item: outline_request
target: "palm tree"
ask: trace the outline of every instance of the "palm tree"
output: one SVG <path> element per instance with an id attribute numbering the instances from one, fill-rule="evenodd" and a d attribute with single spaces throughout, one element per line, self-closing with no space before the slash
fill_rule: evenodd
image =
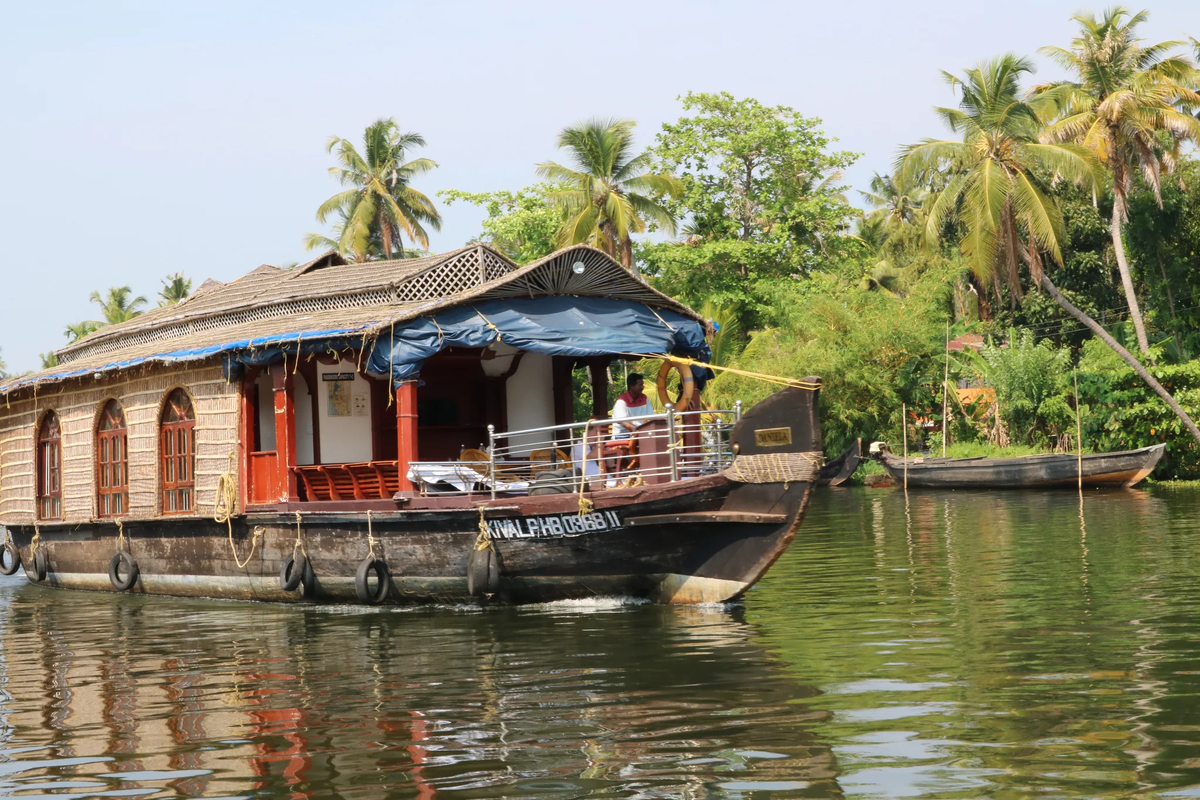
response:
<path id="1" fill-rule="evenodd" d="M 1141 351 L 1147 354 L 1149 345 L 1122 238 L 1121 227 L 1128 217 L 1128 197 L 1134 171 L 1140 171 L 1161 206 L 1161 178 L 1172 169 L 1183 142 L 1200 142 L 1200 121 L 1176 107 L 1200 105 L 1200 95 L 1193 90 L 1198 74 L 1189 57 L 1169 54 L 1184 41 L 1168 41 L 1144 46 L 1134 30 L 1149 16 L 1143 11 L 1133 15 L 1120 5 L 1106 11 L 1099 19 L 1089 13 L 1073 16 L 1080 28 L 1069 49 L 1048 46 L 1039 50 L 1074 75 L 1074 80 L 1053 82 L 1034 87 L 1033 96 L 1049 101 L 1055 121 L 1041 134 L 1044 141 L 1071 141 L 1086 147 L 1111 173 L 1114 200 L 1110 224 L 1112 240 L 1123 287 Z"/>
<path id="2" fill-rule="evenodd" d="M 1067 143 L 1042 143 L 1037 139 L 1042 125 L 1033 107 L 1018 98 L 1020 76 L 1033 71 L 1032 62 L 1008 53 L 966 71 L 963 79 L 944 72 L 947 82 L 962 95 L 959 107 L 936 109 L 951 130 L 962 135 L 962 141 L 926 140 L 903 150 L 897 165 L 897 178 L 904 185 L 917 176 L 941 168 L 952 172 L 948 182 L 927 207 L 926 236 L 933 242 L 939 238 L 947 218 L 955 213 L 966 231 L 959 245 L 982 285 L 992 282 L 998 301 L 1002 284 L 1008 287 L 1013 306 L 1023 298 L 1018 269 L 1020 261 L 1026 261 L 1035 284 L 1041 283 L 1041 252 L 1061 264 L 1062 215 L 1039 175 L 1058 177 L 1091 185 L 1095 174 L 1095 160 L 1080 146 Z"/>
<path id="3" fill-rule="evenodd" d="M 99 305 L 106 323 L 114 324 L 126 321 L 143 313 L 140 307 L 146 304 L 146 299 L 141 296 L 131 298 L 132 291 L 129 286 L 108 288 L 107 294 L 103 296 L 97 291 L 93 291 L 89 297 L 90 301 Z"/>
<path id="4" fill-rule="evenodd" d="M 588 242 L 617 257 L 628 270 L 633 268 L 631 233 L 644 233 L 649 222 L 673 235 L 676 231 L 676 220 L 669 211 L 652 197 L 656 195 L 680 196 L 682 185 L 674 176 L 650 172 L 651 158 L 649 152 L 633 155 L 633 121 L 609 119 L 593 119 L 561 131 L 557 145 L 568 150 L 574 167 L 567 167 L 551 161 L 537 165 L 539 176 L 571 187 L 551 194 L 550 199 L 564 211 L 564 221 L 557 234 L 559 246 Z"/>
<path id="5" fill-rule="evenodd" d="M 43 369 L 49 369 L 58 365 L 58 361 L 56 351 L 50 351 L 48 352 L 39 354 L 39 356 L 41 363 Z"/>
<path id="6" fill-rule="evenodd" d="M 160 300 L 159 307 L 173 305 L 187 298 L 192 290 L 192 280 L 184 276 L 180 271 L 169 275 L 161 281 L 163 286 L 159 293 Z"/>
<path id="7" fill-rule="evenodd" d="M 872 209 L 863 216 L 867 220 L 881 223 L 888 228 L 892 228 L 917 223 L 921 215 L 922 208 L 928 194 L 920 185 L 909 186 L 897 178 L 876 173 L 871 180 L 869 185 L 870 191 L 858 191 Z"/>
<path id="8" fill-rule="evenodd" d="M 97 321 L 87 320 L 81 322 L 68 325 L 64 330 L 64 334 L 67 338 L 69 343 L 73 343 L 95 331 L 102 327 L 105 324 Z"/>
<path id="9" fill-rule="evenodd" d="M 1045 192 L 1039 174 L 1095 186 L 1096 160 L 1089 151 L 1074 143 L 1039 142 L 1040 119 L 1032 106 L 1018 97 L 1020 76 L 1033 70 L 1028 60 L 1007 54 L 966 71 L 964 80 L 943 72 L 951 86 L 962 94 L 958 109 L 938 108 L 938 113 L 954 131 L 962 133 L 962 142 L 927 140 L 903 150 L 896 169 L 902 180 L 944 168 L 951 178 L 930 204 L 925 234 L 934 242 L 942 236 L 943 224 L 953 213 L 966 231 L 959 245 L 976 275 L 983 280 L 991 279 L 999 297 L 999 283 L 1002 277 L 1015 300 L 1021 297 L 1018 258 L 1026 262 L 1034 285 L 1042 287 L 1068 313 L 1088 327 L 1160 395 L 1200 444 L 1200 429 L 1145 367 L 1104 329 L 1063 296 L 1042 268 L 1042 253 L 1061 265 L 1062 215 L 1053 198 Z"/>
<path id="10" fill-rule="evenodd" d="M 328 170 L 344 186 L 351 187 L 329 198 L 317 210 L 316 219 L 323 223 L 336 212 L 341 215 L 341 224 L 335 228 L 338 251 L 360 259 L 368 253 L 372 236 L 380 236 L 384 258 L 391 259 L 393 251 L 403 251 L 402 235 L 426 248 L 429 244 L 425 225 L 439 231 L 442 220 L 432 201 L 410 185 L 412 178 L 438 167 L 435 161 L 424 158 L 405 161 L 406 150 L 426 144 L 419 134 L 401 132 L 394 119 L 378 119 L 364 130 L 364 153 L 360 153 L 350 141 L 334 136 L 328 140 L 327 149 L 336 156 L 339 165 Z M 320 247 L 331 240 L 310 233 L 304 241 L 308 250 Z"/>

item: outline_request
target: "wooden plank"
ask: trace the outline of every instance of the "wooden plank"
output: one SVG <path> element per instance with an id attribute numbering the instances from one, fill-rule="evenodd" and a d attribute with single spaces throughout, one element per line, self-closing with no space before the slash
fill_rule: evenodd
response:
<path id="1" fill-rule="evenodd" d="M 632 517 L 623 520 L 627 526 L 642 526 L 672 524 L 715 523 L 735 523 L 780 524 L 787 520 L 787 516 L 783 514 L 740 512 L 734 511 L 711 511 Z"/>

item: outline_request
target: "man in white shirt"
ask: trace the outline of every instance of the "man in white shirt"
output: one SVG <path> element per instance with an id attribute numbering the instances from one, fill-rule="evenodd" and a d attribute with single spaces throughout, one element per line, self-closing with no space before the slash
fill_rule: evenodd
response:
<path id="1" fill-rule="evenodd" d="M 635 430 L 641 427 L 642 423 L 632 422 L 633 418 L 653 415 L 654 411 L 649 399 L 643 392 L 644 386 L 644 377 L 640 374 L 635 372 L 629 374 L 627 380 L 627 391 L 618 398 L 613 409 L 613 420 L 628 419 L 632 421 L 625 423 L 614 423 L 613 439 L 628 439 Z"/>

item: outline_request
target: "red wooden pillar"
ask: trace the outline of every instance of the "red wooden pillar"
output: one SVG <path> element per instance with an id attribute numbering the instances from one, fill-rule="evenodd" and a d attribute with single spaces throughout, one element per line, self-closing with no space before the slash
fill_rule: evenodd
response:
<path id="1" fill-rule="evenodd" d="M 274 365 L 272 370 L 274 394 L 276 448 L 278 463 L 278 478 L 277 495 L 281 502 L 298 501 L 297 478 L 293 469 L 296 465 L 295 411 L 294 404 L 293 380 L 285 364 Z"/>
<path id="2" fill-rule="evenodd" d="M 257 422 L 256 414 L 255 395 L 257 391 L 256 381 L 259 371 L 258 367 L 246 367 L 242 382 L 241 407 L 240 458 L 240 467 L 239 508 L 244 510 L 252 495 L 252 479 L 251 454 L 254 450 L 254 435 Z"/>
<path id="3" fill-rule="evenodd" d="M 418 460 L 418 421 L 417 398 L 417 380 L 402 382 L 396 389 L 397 437 L 397 448 L 400 491 L 414 491 L 414 486 L 408 478 L 409 464 Z"/>

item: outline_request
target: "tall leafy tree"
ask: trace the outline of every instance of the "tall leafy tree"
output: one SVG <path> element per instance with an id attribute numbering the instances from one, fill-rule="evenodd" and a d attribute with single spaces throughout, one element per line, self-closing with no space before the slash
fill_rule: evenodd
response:
<path id="1" fill-rule="evenodd" d="M 650 152 L 634 153 L 633 121 L 593 119 L 564 129 L 559 135 L 558 146 L 568 151 L 572 167 L 549 161 L 538 165 L 539 176 L 570 187 L 553 193 L 550 198 L 564 212 L 564 220 L 558 231 L 557 240 L 560 246 L 588 242 L 618 258 L 630 270 L 633 266 L 632 233 L 644 233 L 649 223 L 671 234 L 676 233 L 676 218 L 656 197 L 677 196 L 681 188 L 678 180 L 670 174 L 651 172 L 652 158 Z"/>
<path id="2" fill-rule="evenodd" d="M 191 293 L 193 283 L 191 279 L 185 277 L 180 271 L 167 276 L 162 281 L 162 287 L 159 292 L 160 301 L 159 307 L 173 305 L 187 298 Z"/>
<path id="3" fill-rule="evenodd" d="M 1055 119 L 1043 132 L 1043 140 L 1076 142 L 1088 149 L 1111 173 L 1113 196 L 1111 235 L 1122 284 L 1141 351 L 1147 354 L 1149 344 L 1122 237 L 1122 226 L 1128 219 L 1132 176 L 1139 171 L 1161 204 L 1161 177 L 1173 169 L 1183 142 L 1200 142 L 1200 121 L 1179 108 L 1200 106 L 1200 96 L 1194 90 L 1198 74 L 1191 59 L 1171 52 L 1184 44 L 1183 40 L 1146 44 L 1137 37 L 1137 27 L 1148 19 L 1145 11 L 1133 14 L 1118 5 L 1105 11 L 1099 18 L 1089 13 L 1072 17 L 1079 29 L 1069 48 L 1045 47 L 1040 50 L 1072 74 L 1072 80 L 1052 82 L 1034 88 L 1034 95 L 1053 103 Z"/>
<path id="4" fill-rule="evenodd" d="M 329 198 L 317 210 L 317 221 L 324 223 L 335 215 L 340 215 L 340 223 L 335 229 L 337 249 L 344 254 L 363 260 L 370 251 L 372 237 L 378 236 L 384 257 L 390 260 L 395 252 L 403 252 L 403 236 L 427 249 L 429 244 L 426 226 L 440 231 L 441 217 L 430 198 L 411 186 L 412 179 L 437 167 L 436 163 L 426 157 L 405 161 L 407 150 L 426 145 L 420 134 L 401 131 L 394 119 L 379 119 L 365 129 L 362 154 L 349 140 L 334 136 L 328 140 L 327 149 L 334 154 L 339 165 L 328 170 L 347 189 Z M 308 250 L 323 246 L 330 240 L 310 233 L 304 240 Z"/>
<path id="5" fill-rule="evenodd" d="M 42 369 L 48 369 L 57 366 L 58 362 L 56 351 L 49 351 L 38 355 L 41 362 Z"/>
<path id="6" fill-rule="evenodd" d="M 93 291 L 89 297 L 90 301 L 99 305 L 106 324 L 114 324 L 126 321 L 140 315 L 143 307 L 147 302 L 145 297 L 139 296 L 134 297 L 129 286 L 109 288 L 104 295 L 97 291 Z"/>
<path id="7" fill-rule="evenodd" d="M 496 247 L 518 263 L 525 264 L 544 257 L 556 249 L 558 233 L 563 219 L 563 212 L 549 197 L 568 188 L 557 184 L 539 183 L 514 192 L 505 190 L 496 192 L 474 193 L 451 189 L 437 192 L 439 196 L 448 206 L 460 200 L 486 209 L 488 215 L 482 224 L 482 240 Z"/>
<path id="8" fill-rule="evenodd" d="M 959 107 L 936 109 L 950 129 L 962 135 L 962 141 L 926 140 L 903 150 L 896 169 L 904 180 L 938 167 L 947 171 L 951 179 L 931 203 L 926 231 L 931 239 L 941 238 L 945 223 L 953 214 L 965 232 L 959 244 L 974 273 L 998 286 L 1002 280 L 1016 300 L 1021 297 L 1019 261 L 1024 259 L 1035 287 L 1040 286 L 1066 311 L 1081 322 L 1113 349 L 1161 396 L 1200 444 L 1200 429 L 1146 368 L 1104 329 L 1061 294 L 1043 268 L 1042 255 L 1049 255 L 1054 263 L 1062 265 L 1062 213 L 1038 176 L 1050 176 L 1094 185 L 1097 164 L 1089 151 L 1075 143 L 1039 142 L 1040 119 L 1033 107 L 1019 96 L 1021 76 L 1032 71 L 1031 62 L 1008 53 L 966 71 L 962 79 L 944 72 L 948 82 L 960 95 Z"/>
<path id="9" fill-rule="evenodd" d="M 842 169 L 855 162 L 855 154 L 832 150 L 833 141 L 820 129 L 820 121 L 783 106 L 767 106 L 752 98 L 737 98 L 727 93 L 690 93 L 680 99 L 687 115 L 662 127 L 653 149 L 654 157 L 681 180 L 683 194 L 663 202 L 683 224 L 684 242 L 641 243 L 637 252 L 647 274 L 653 276 L 657 287 L 698 306 L 707 300 L 734 310 L 743 336 L 760 327 L 780 323 L 781 298 L 798 279 L 834 265 L 860 247 L 845 233 L 857 214 L 846 201 L 837 177 Z"/>

